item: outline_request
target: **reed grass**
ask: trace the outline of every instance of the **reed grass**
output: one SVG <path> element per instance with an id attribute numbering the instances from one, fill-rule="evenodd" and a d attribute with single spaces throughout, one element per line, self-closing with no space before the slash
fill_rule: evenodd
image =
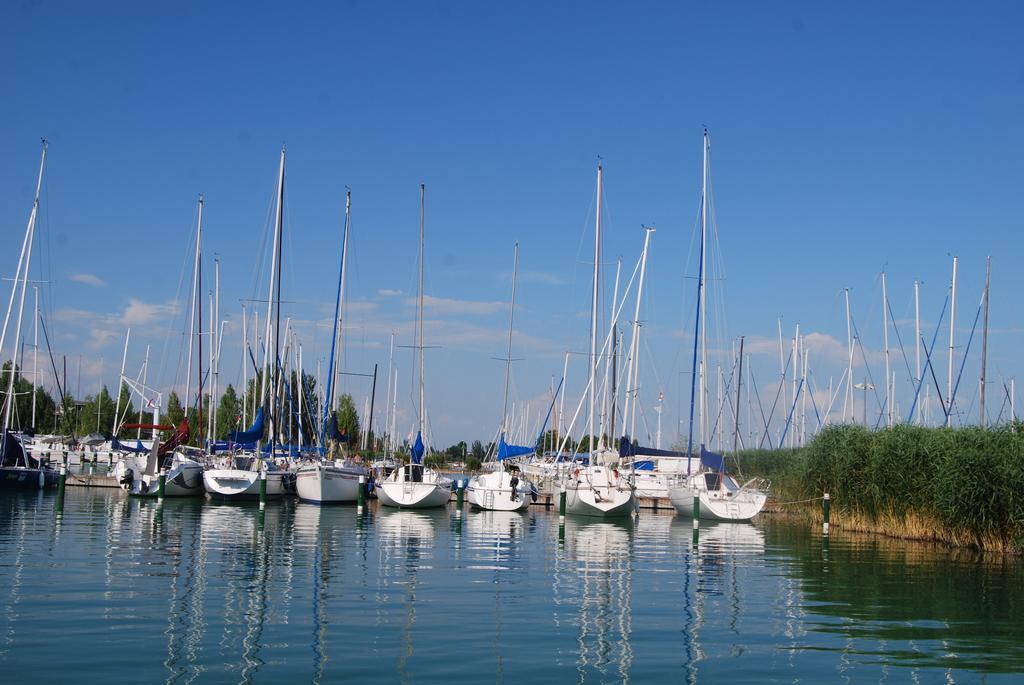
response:
<path id="1" fill-rule="evenodd" d="M 948 544 L 1020 553 L 1024 552 L 1024 426 L 1020 422 L 995 428 L 968 427 L 949 430 L 906 425 L 875 431 L 851 424 L 826 428 L 803 449 L 743 452 L 738 456 L 744 475 L 772 478 L 772 500 L 802 500 L 829 492 L 833 505 L 833 524 L 854 530 L 880 532 L 901 537 L 941 541 Z"/>

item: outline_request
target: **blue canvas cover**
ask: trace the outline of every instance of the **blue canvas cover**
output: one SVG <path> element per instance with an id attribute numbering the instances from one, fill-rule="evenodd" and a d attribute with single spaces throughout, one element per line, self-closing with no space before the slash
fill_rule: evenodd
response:
<path id="1" fill-rule="evenodd" d="M 422 438 L 421 432 L 417 432 L 416 440 L 411 450 L 411 462 L 414 464 L 421 464 L 425 448 Z"/>
<path id="2" fill-rule="evenodd" d="M 504 434 L 502 434 L 499 441 L 497 455 L 497 459 L 501 461 L 509 458 L 533 453 L 536 450 L 532 447 L 514 445 L 510 445 L 505 442 Z"/>
<path id="3" fill-rule="evenodd" d="M 264 428 L 264 410 L 261 406 L 257 412 L 252 425 L 248 430 L 242 431 L 233 431 L 229 433 L 229 441 L 236 443 L 254 443 L 262 439 Z"/>

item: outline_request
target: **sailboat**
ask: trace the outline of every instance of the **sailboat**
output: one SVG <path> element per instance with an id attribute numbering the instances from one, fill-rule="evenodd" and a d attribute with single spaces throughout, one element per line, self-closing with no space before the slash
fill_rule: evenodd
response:
<path id="1" fill-rule="evenodd" d="M 177 451 L 179 447 L 185 445 L 190 437 L 188 409 L 178 426 L 160 424 L 161 395 L 157 392 L 152 402 L 147 402 L 146 394 L 151 389 L 124 375 L 124 361 L 127 357 L 130 328 L 126 336 L 119 387 L 127 385 L 140 395 L 143 405 L 150 403 L 154 411 L 153 424 L 122 424 L 120 391 L 115 412 L 111 443 L 112 448 L 124 453 L 115 467 L 114 475 L 120 485 L 129 495 L 147 497 L 159 496 L 159 474 L 165 473 L 164 497 L 195 496 L 203 494 L 203 466 L 200 462 Z M 195 305 L 201 286 L 199 281 L 204 200 L 201 195 L 198 201 L 192 296 L 192 329 L 189 340 L 187 380 L 191 380 L 193 344 L 195 337 Z M 121 430 L 152 430 L 152 443 L 149 450 L 120 444 L 117 437 Z M 173 431 L 171 437 L 162 444 L 157 433 L 162 430 Z M 191 395 L 186 384 L 186 399 Z M 200 381 L 200 398 L 202 393 Z"/>
<path id="2" fill-rule="evenodd" d="M 511 445 L 506 444 L 508 405 L 508 394 L 511 365 L 511 351 L 519 246 L 517 241 L 514 251 L 514 264 L 507 350 L 502 420 L 498 444 L 488 456 L 493 457 L 483 463 L 484 472 L 470 479 L 467 490 L 468 499 L 471 505 L 481 509 L 504 511 L 522 511 L 528 507 L 532 499 L 536 498 L 537 491 L 533 484 L 525 478 L 519 478 L 518 471 L 506 470 L 505 459 L 534 453 L 534 447 Z"/>
<path id="3" fill-rule="evenodd" d="M 423 432 L 425 421 L 424 348 L 423 330 L 424 326 L 424 219 L 425 185 L 421 184 L 419 262 L 419 287 L 417 309 L 417 348 L 419 360 L 419 391 L 418 424 L 416 439 L 411 448 L 410 463 L 395 469 L 385 478 L 377 483 L 376 490 L 379 502 L 386 506 L 408 508 L 425 508 L 445 506 L 451 497 L 451 482 L 423 464 L 424 451 Z"/>
<path id="4" fill-rule="evenodd" d="M 0 489 L 42 489 L 56 487 L 59 477 L 53 469 L 27 454 L 22 443 L 11 433 L 13 416 L 16 405 L 15 394 L 15 377 L 18 372 L 16 363 L 18 342 L 21 338 L 21 330 L 28 277 L 39 207 L 40 193 L 48 145 L 44 139 L 34 201 L 30 214 L 0 338 L 0 355 L 3 350 L 15 298 L 20 288 L 20 297 L 3 410 L 3 429 L 0 444 Z"/>
<path id="5" fill-rule="evenodd" d="M 301 466 L 296 473 L 296 490 L 300 501 L 321 504 L 328 503 L 357 502 L 360 478 L 369 477 L 369 469 L 344 459 L 327 460 L 325 454 L 323 458 Z M 320 444 L 326 448 L 329 440 L 340 448 L 344 438 L 339 434 L 335 412 L 336 369 L 341 347 L 342 326 L 350 218 L 351 194 L 347 191 L 346 200 L 342 254 L 335 314 L 325 402 L 325 412 Z"/>
<path id="6" fill-rule="evenodd" d="M 700 517 L 726 521 L 749 521 L 761 511 L 767 499 L 768 482 L 755 478 L 741 486 L 725 471 L 725 461 L 722 455 L 706 451 L 703 444 L 706 423 L 702 411 L 701 422 L 700 468 L 691 473 L 689 460 L 687 476 L 668 490 L 668 495 L 678 513 L 693 516 L 695 500 L 699 500 Z M 703 174 L 701 208 L 701 228 L 698 287 L 693 354 L 688 446 L 687 455 L 693 455 L 693 421 L 696 395 L 699 383 L 700 401 L 703 408 L 706 395 L 707 362 L 705 289 L 707 237 L 709 163 L 709 137 L 705 128 L 703 139 Z M 700 354 L 700 366 L 698 374 L 698 350 Z"/>
<path id="7" fill-rule="evenodd" d="M 596 410 L 596 383 L 598 356 L 596 344 L 598 320 L 598 302 L 600 291 L 599 273 L 601 253 L 601 216 L 603 181 L 603 167 L 599 163 L 597 179 L 597 203 L 592 297 L 589 383 L 587 390 L 589 404 L 588 427 L 588 441 L 589 457 L 585 463 L 574 464 L 572 469 L 564 474 L 561 482 L 566 492 L 566 512 L 574 514 L 607 517 L 630 516 L 636 509 L 635 491 L 631 472 L 621 468 L 617 452 L 605 446 L 595 445 L 594 421 Z"/>
<path id="8" fill-rule="evenodd" d="M 278 386 L 280 329 L 281 263 L 283 218 L 285 151 L 281 149 L 277 191 L 274 240 L 265 334 L 265 344 L 260 395 L 261 405 L 254 420 L 254 425 L 247 431 L 233 433 L 231 442 L 242 444 L 256 441 L 257 450 L 255 454 L 233 453 L 224 468 L 209 469 L 203 473 L 204 484 L 209 494 L 216 499 L 252 499 L 260 497 L 260 476 L 265 476 L 267 498 L 281 498 L 292 475 L 278 468 L 273 460 L 277 431 L 273 399 L 267 404 L 269 376 L 273 375 L 274 388 Z M 264 409 L 268 404 L 271 408 L 269 433 L 270 439 L 269 459 L 263 459 L 259 448 L 263 437 Z M 276 313 L 276 327 L 272 325 Z"/>

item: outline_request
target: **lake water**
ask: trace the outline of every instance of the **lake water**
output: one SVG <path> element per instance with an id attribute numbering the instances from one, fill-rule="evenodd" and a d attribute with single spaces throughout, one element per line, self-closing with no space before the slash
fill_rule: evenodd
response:
<path id="1" fill-rule="evenodd" d="M 690 522 L 644 511 L 635 522 L 614 523 L 568 517 L 561 530 L 557 514 L 539 509 L 523 514 L 444 510 L 417 512 L 373 508 L 360 519 L 352 506 L 324 508 L 292 502 L 270 503 L 262 516 L 256 505 L 217 505 L 200 500 L 132 501 L 116 491 L 68 489 L 63 515 L 54 514 L 54 494 L 0 495 L 0 680 L 6 682 L 303 682 L 458 683 L 855 682 L 1022 682 L 1024 678 L 1024 570 L 1020 561 L 834 532 L 827 543 L 807 525 L 770 517 L 756 525 L 704 525 L 695 546 Z"/>

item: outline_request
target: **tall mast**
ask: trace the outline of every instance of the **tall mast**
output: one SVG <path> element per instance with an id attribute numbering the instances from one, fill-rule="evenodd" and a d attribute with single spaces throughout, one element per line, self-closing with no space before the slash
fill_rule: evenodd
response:
<path id="1" fill-rule="evenodd" d="M 504 390 L 503 397 L 503 408 L 501 426 L 501 432 L 503 436 L 508 430 L 507 424 L 508 394 L 510 378 L 513 326 L 518 265 L 519 244 L 517 240 L 514 247 L 514 262 L 508 336 L 507 346 Z"/>
<path id="2" fill-rule="evenodd" d="M 200 254 L 204 197 L 200 195 L 198 201 L 198 214 L 194 261 L 193 280 L 190 312 L 190 324 L 189 347 L 186 378 L 186 387 L 184 401 L 184 416 L 188 417 L 191 404 L 191 385 L 194 342 L 196 331 L 196 303 L 199 296 L 199 280 Z"/>
<path id="3" fill-rule="evenodd" d="M 146 391 L 148 380 L 148 368 L 150 349 L 150 345 L 147 345 L 144 359 L 143 370 L 143 383 L 142 381 L 143 392 Z M 141 440 L 141 424 L 143 423 L 143 412 L 146 403 L 145 398 L 145 394 L 140 401 L 140 410 L 138 418 L 138 422 L 140 426 L 137 430 L 137 440 Z M 117 390 L 119 398 L 120 396 L 120 385 Z M 153 431 L 154 437 L 157 431 L 154 427 Z M 159 421 L 152 420 L 154 425 Z"/>
<path id="4" fill-rule="evenodd" d="M 424 352 L 424 339 L 423 335 L 424 327 L 424 258 L 425 254 L 424 245 L 425 184 L 421 183 L 419 261 L 418 327 L 418 334 L 419 342 L 418 346 L 419 358 L 419 397 L 418 430 L 421 436 L 425 425 Z"/>
<path id="5" fill-rule="evenodd" d="M 589 384 L 588 447 L 591 454 L 595 451 L 594 440 L 595 388 L 597 368 L 596 339 L 598 298 L 599 294 L 599 270 L 601 246 L 601 217 L 603 182 L 603 168 L 600 161 L 598 165 L 597 184 L 595 243 L 593 274 L 592 293 L 591 328 Z"/>
<path id="6" fill-rule="evenodd" d="M 113 437 L 117 437 L 120 421 L 120 410 L 121 392 L 126 366 L 127 351 L 130 338 L 130 328 L 127 328 L 121 367 L 117 390 L 117 398 L 114 418 L 111 430 Z"/>
<path id="7" fill-rule="evenodd" d="M 655 229 L 651 227 L 644 227 L 645 232 L 636 302 L 634 314 L 632 337 L 630 345 L 630 365 L 627 369 L 627 385 L 623 421 L 624 428 L 627 428 L 630 438 L 635 437 L 636 417 L 636 410 L 639 390 L 638 383 L 638 374 L 640 350 L 640 312 L 648 252 L 651 236 Z M 627 427 L 626 421 L 630 422 Z"/>
<path id="8" fill-rule="evenodd" d="M 951 286 L 951 305 L 950 328 L 948 362 L 946 422 L 944 423 L 948 427 L 952 427 L 953 415 L 953 399 L 952 395 L 953 387 L 953 368 L 954 346 L 955 317 L 956 305 L 956 289 L 958 257 L 954 255 L 953 264 Z"/>
<path id="9" fill-rule="evenodd" d="M 38 367 L 37 368 L 38 356 L 38 335 L 39 313 L 38 286 L 34 285 L 34 292 L 35 303 L 34 326 L 33 364 L 32 399 L 32 426 L 34 431 L 36 427 L 36 406 L 37 408 L 36 394 Z"/>
<path id="10" fill-rule="evenodd" d="M 603 385 L 601 419 L 599 426 L 599 444 L 604 444 L 605 438 L 610 438 L 614 430 L 611 405 L 614 400 L 610 398 L 614 393 L 615 372 L 613 363 L 617 350 L 617 328 L 615 323 L 617 311 L 621 266 L 621 259 L 617 259 L 616 264 L 616 272 L 613 289 L 613 297 L 611 311 L 612 328 L 610 334 L 611 351 L 604 359 L 604 381 Z"/>
<path id="11" fill-rule="evenodd" d="M 343 329 L 345 294 L 347 275 L 347 262 L 350 226 L 351 194 L 350 190 L 346 189 L 345 223 L 344 230 L 342 258 L 339 288 L 339 296 L 337 304 L 336 337 L 337 343 L 336 347 L 332 347 L 334 376 L 332 385 L 331 404 L 332 409 L 337 409 L 338 387 L 340 383 L 341 366 L 343 343 Z"/>
<path id="12" fill-rule="evenodd" d="M 887 309 L 888 305 L 886 275 L 884 270 L 881 275 L 882 285 L 882 308 L 884 339 L 884 348 L 886 383 L 886 402 L 887 426 L 892 428 L 893 420 L 893 410 L 892 405 L 894 398 L 890 396 L 890 360 L 888 330 L 888 314 Z"/>
<path id="13" fill-rule="evenodd" d="M 701 230 L 701 261 L 704 271 L 700 276 L 701 284 L 700 295 L 702 300 L 701 305 L 701 373 L 700 377 L 701 385 L 701 439 L 702 443 L 707 439 L 709 431 L 709 407 L 707 375 L 708 371 L 707 354 L 707 331 L 706 318 L 707 314 L 706 299 L 706 285 L 705 280 L 707 265 L 707 225 L 708 207 L 710 199 L 708 195 L 709 171 L 709 137 L 706 128 L 704 132 L 702 209 Z"/>
<path id="14" fill-rule="evenodd" d="M 984 298 L 984 307 L 983 328 L 980 385 L 980 402 L 979 406 L 980 416 L 980 426 L 985 427 L 987 423 L 985 409 L 987 374 L 987 358 L 989 314 L 990 273 L 991 256 L 986 257 L 986 272 Z"/>
<path id="15" fill-rule="evenodd" d="M 915 310 L 915 342 L 914 346 L 916 351 L 916 365 L 915 386 L 920 385 L 922 372 L 921 365 L 921 341 L 920 318 L 920 303 L 919 290 L 920 282 L 915 279 L 914 286 Z M 917 418 L 918 424 L 922 423 L 923 412 L 919 412 Z"/>
<path id="16" fill-rule="evenodd" d="M 393 357 L 394 347 L 394 333 L 392 332 L 390 340 L 389 353 L 389 362 L 387 378 L 387 390 L 385 410 L 385 422 L 384 426 L 385 438 L 383 448 L 385 455 L 390 450 L 391 431 L 391 405 Z"/>
<path id="17" fill-rule="evenodd" d="M 220 267 L 219 257 L 214 258 L 215 272 L 214 302 L 211 331 L 212 336 L 211 349 L 212 383 L 210 409 L 211 421 L 210 440 L 217 440 L 217 417 L 216 404 L 220 395 L 219 382 L 220 348 L 222 336 L 222 325 L 219 314 L 220 298 Z M 243 357 L 243 366 L 245 361 Z"/>
<path id="18" fill-rule="evenodd" d="M 18 280 L 21 280 L 21 294 L 15 335 L 11 355 L 11 368 L 8 380 L 8 386 L 5 404 L 3 427 L 5 433 L 10 428 L 12 411 L 14 406 L 14 379 L 16 370 L 17 347 L 21 337 L 21 328 L 28 275 L 31 261 L 32 247 L 37 220 L 42 179 L 44 170 L 48 143 L 43 139 L 41 158 L 36 190 L 33 205 L 31 210 L 17 270 L 2 331 L 0 335 L 0 355 L 2 355 L 3 347 L 15 295 L 19 287 Z"/>
<path id="19" fill-rule="evenodd" d="M 285 150 L 282 146 L 280 157 L 275 220 L 275 228 L 266 316 L 264 342 L 264 356 L 259 401 L 261 405 L 267 400 L 268 376 L 271 372 L 271 363 L 276 367 L 277 347 L 276 335 L 272 346 L 271 341 L 272 329 L 271 324 L 275 309 L 274 305 L 275 281 L 280 271 L 278 263 L 280 251 L 281 232 L 283 224 L 283 195 L 285 164 Z M 271 455 L 276 437 L 276 424 L 271 408 L 270 415 L 270 429 Z M 274 351 L 274 355 L 271 359 L 271 347 Z M 274 371 L 275 381 L 274 387 L 276 387 L 276 371 Z"/>
<path id="20" fill-rule="evenodd" d="M 703 317 L 706 227 L 708 140 L 707 131 L 705 128 L 703 143 L 703 177 L 701 201 L 701 224 L 698 275 L 698 289 L 695 322 L 693 355 L 691 373 L 691 390 L 687 458 L 687 475 L 691 473 L 694 413 L 697 402 L 695 396 L 698 386 L 701 388 L 700 407 L 700 415 L 701 429 L 700 442 L 703 446 L 704 439 L 703 428 L 704 397 L 703 392 L 703 365 L 698 373 L 698 346 L 701 340 L 698 336 L 703 334 L 702 315 Z"/>
<path id="21" fill-rule="evenodd" d="M 738 442 L 740 426 L 739 418 L 740 413 L 741 388 L 742 384 L 744 337 L 740 336 L 739 357 L 737 380 L 736 398 L 735 407 L 735 425 L 733 447 L 733 454 L 736 455 L 738 450 Z"/>
<path id="22" fill-rule="evenodd" d="M 848 352 L 847 388 L 846 398 L 844 401 L 844 415 L 843 420 L 846 421 L 847 415 L 847 405 L 849 405 L 851 421 L 856 422 L 855 416 L 854 395 L 853 367 L 854 353 L 852 333 L 852 323 L 849 288 L 844 288 L 845 308 L 846 312 Z"/>
<path id="23" fill-rule="evenodd" d="M 242 401 L 242 421 L 243 427 L 248 426 L 248 403 L 247 399 L 248 391 L 248 377 L 247 373 L 248 361 L 247 357 L 248 349 L 248 325 L 246 308 L 243 302 L 242 309 L 243 338 L 242 353 L 241 357 L 243 370 Z"/>

